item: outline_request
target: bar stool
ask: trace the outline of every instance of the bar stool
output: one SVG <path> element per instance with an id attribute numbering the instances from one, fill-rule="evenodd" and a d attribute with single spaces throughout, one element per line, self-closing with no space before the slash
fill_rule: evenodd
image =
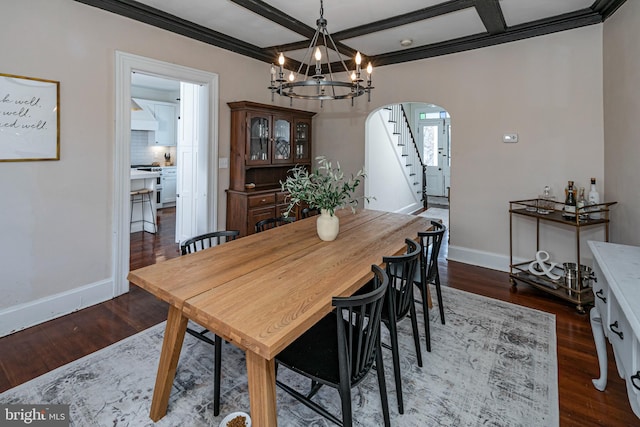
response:
<path id="1" fill-rule="evenodd" d="M 142 232 L 146 231 L 144 227 L 144 223 L 148 223 L 153 225 L 154 235 L 157 231 L 157 227 L 155 219 L 155 215 L 153 213 L 153 208 L 151 198 L 152 193 L 153 195 L 153 190 L 146 188 L 130 191 L 131 203 L 131 209 L 130 226 L 135 223 L 139 222 L 143 222 Z M 135 204 L 141 204 L 141 215 L 142 219 L 133 221 L 133 212 Z M 145 219 L 144 211 L 145 209 L 145 203 L 148 203 L 149 208 L 151 216 L 151 221 Z"/>

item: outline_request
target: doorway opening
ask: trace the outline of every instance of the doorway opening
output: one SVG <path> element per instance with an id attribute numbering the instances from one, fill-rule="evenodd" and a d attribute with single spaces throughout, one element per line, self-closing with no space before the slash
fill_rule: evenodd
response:
<path id="1" fill-rule="evenodd" d="M 423 160 L 426 165 L 427 191 L 427 196 L 433 199 L 431 204 L 448 205 L 443 199 L 448 197 L 450 186 L 451 152 L 451 125 L 449 113 L 437 106 L 431 105 L 415 109 L 416 134 L 423 151 Z"/>
<path id="2" fill-rule="evenodd" d="M 114 160 L 114 242 L 113 246 L 114 272 L 114 297 L 129 291 L 129 284 L 126 278 L 129 270 L 130 252 L 130 208 L 129 197 L 131 185 L 131 120 L 132 72 L 181 82 L 180 95 L 181 118 L 185 119 L 190 115 L 183 112 L 191 108 L 192 121 L 187 125 L 180 121 L 175 159 L 177 169 L 183 172 L 177 175 L 176 212 L 182 211 L 189 216 L 190 234 L 204 233 L 217 225 L 217 171 L 218 143 L 217 139 L 218 117 L 218 78 L 217 74 L 121 52 L 116 52 L 116 113 L 115 130 L 116 138 Z M 191 102 L 182 102 L 183 92 L 191 90 L 186 98 Z M 182 153 L 180 146 L 188 147 Z M 187 199 L 183 202 L 180 197 Z"/>
<path id="3" fill-rule="evenodd" d="M 368 176 L 365 182 L 365 193 L 375 196 L 376 200 L 370 204 L 371 208 L 385 211 L 416 214 L 442 220 L 449 229 L 450 208 L 449 201 L 450 190 L 451 152 L 452 141 L 451 136 L 451 118 L 445 108 L 430 103 L 408 102 L 401 104 L 407 122 L 416 145 L 414 149 L 420 153 L 420 160 L 425 164 L 427 209 L 423 209 L 422 190 L 416 191 L 417 184 L 402 171 L 406 169 L 401 148 L 394 133 L 394 127 L 399 118 L 388 118 L 384 110 L 393 110 L 393 106 L 385 106 L 371 113 L 366 121 L 365 140 L 365 166 Z"/>

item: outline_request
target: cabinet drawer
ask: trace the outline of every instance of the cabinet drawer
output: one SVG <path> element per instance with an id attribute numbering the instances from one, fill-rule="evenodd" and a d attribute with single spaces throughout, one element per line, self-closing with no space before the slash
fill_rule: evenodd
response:
<path id="1" fill-rule="evenodd" d="M 593 270 L 595 278 L 593 285 L 594 301 L 602 320 L 603 325 L 607 326 L 610 314 L 609 311 L 611 295 L 609 295 L 609 287 L 607 281 L 598 264 L 594 262 Z M 608 331 L 605 327 L 605 332 L 608 336 Z"/>
<path id="2" fill-rule="evenodd" d="M 277 204 L 284 204 L 289 202 L 288 197 L 289 193 L 287 192 L 279 192 L 277 193 L 276 194 L 276 200 Z"/>
<path id="3" fill-rule="evenodd" d="M 634 337 L 632 367 L 631 372 L 628 372 L 625 379 L 630 403 L 633 411 L 640 418 L 640 343 L 637 337 Z"/>
<path id="4" fill-rule="evenodd" d="M 253 195 L 248 197 L 248 204 L 249 208 L 254 208 L 264 206 L 270 206 L 275 205 L 275 195 L 271 193 L 272 194 Z"/>
<path id="5" fill-rule="evenodd" d="M 279 204 L 281 205 L 276 205 L 276 217 L 279 217 L 284 216 L 288 209 L 289 204 Z M 293 218 L 298 219 L 297 216 L 296 208 L 295 207 L 289 212 L 288 216 Z"/>
<path id="6" fill-rule="evenodd" d="M 634 333 L 629 324 L 616 299 L 612 297 L 610 311 L 609 321 L 605 324 L 608 329 L 608 337 L 613 347 L 618 364 L 618 369 L 620 373 L 625 373 L 631 376 L 633 357 Z"/>
<path id="7" fill-rule="evenodd" d="M 264 208 L 251 209 L 247 211 L 247 235 L 255 233 L 255 226 L 257 222 L 266 219 L 275 217 L 275 213 L 276 211 L 275 207 L 268 207 Z"/>
<path id="8" fill-rule="evenodd" d="M 637 337 L 634 336 L 633 343 L 633 357 L 631 370 L 625 379 L 630 385 L 629 390 L 633 392 L 637 400 L 638 408 L 640 408 L 640 342 Z"/>

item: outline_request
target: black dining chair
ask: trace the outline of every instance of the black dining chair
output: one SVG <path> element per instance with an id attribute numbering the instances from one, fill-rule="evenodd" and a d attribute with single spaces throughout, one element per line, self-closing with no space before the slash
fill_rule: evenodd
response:
<path id="1" fill-rule="evenodd" d="M 182 242 L 181 247 L 181 254 L 184 255 L 224 243 L 231 240 L 235 240 L 240 234 L 238 230 L 228 230 L 226 231 L 219 231 L 208 233 L 194 237 Z"/>
<path id="2" fill-rule="evenodd" d="M 236 239 L 240 234 L 238 230 L 221 230 L 200 235 L 189 239 L 181 243 L 181 255 L 185 255 L 190 253 L 194 253 L 198 251 Z M 204 334 L 209 332 L 206 328 L 199 332 L 188 327 L 186 332 L 193 336 L 210 344 L 214 345 L 214 342 Z"/>
<path id="3" fill-rule="evenodd" d="M 411 322 L 418 366 L 422 368 L 422 360 L 413 291 L 413 280 L 418 267 L 421 246 L 413 240 L 405 239 L 407 247 L 405 255 L 389 256 L 383 257 L 383 261 L 386 265 L 385 270 L 389 281 L 382 316 L 382 321 L 388 328 L 391 342 L 390 347 L 383 343 L 383 346 L 391 349 L 393 362 L 399 413 L 404 413 L 401 379 L 397 324 L 408 315 Z"/>
<path id="4" fill-rule="evenodd" d="M 312 216 L 319 215 L 321 211 L 317 208 L 314 208 L 306 207 L 301 210 L 301 218 L 303 219 L 308 218 Z"/>
<path id="5" fill-rule="evenodd" d="M 414 283 L 417 285 L 421 295 L 421 301 L 418 301 L 422 304 L 424 319 L 427 351 L 431 351 L 430 329 L 428 307 L 428 290 L 429 284 L 433 283 L 435 286 L 441 322 L 444 326 L 445 322 L 444 309 L 441 288 L 438 266 L 438 259 L 441 245 L 446 229 L 445 225 L 436 221 L 432 221 L 433 230 L 418 233 L 418 237 L 423 250 L 420 253 L 420 267 L 415 276 Z"/>
<path id="6" fill-rule="evenodd" d="M 217 335 L 213 334 L 213 339 L 205 335 L 210 332 L 207 328 L 197 331 L 187 326 L 186 332 L 198 339 L 214 346 L 214 416 L 219 415 L 220 409 L 220 393 L 221 371 L 221 355 L 222 339 Z M 213 246 L 225 243 L 231 240 L 235 240 L 240 233 L 236 230 L 230 230 L 226 231 L 219 231 L 208 233 L 191 238 L 181 243 L 181 255 L 185 255 L 209 248 Z"/>
<path id="7" fill-rule="evenodd" d="M 258 221 L 255 226 L 255 232 L 258 233 L 273 228 L 291 223 L 295 221 L 295 217 L 284 217 L 280 216 L 282 217 L 269 218 L 262 220 Z"/>
<path id="8" fill-rule="evenodd" d="M 350 427 L 353 423 L 351 389 L 359 384 L 374 367 L 377 373 L 384 422 L 384 426 L 390 426 L 390 420 L 380 340 L 380 328 L 383 303 L 389 282 L 386 273 L 379 267 L 373 264 L 372 269 L 374 276 L 369 293 L 347 297 L 333 297 L 332 302 L 336 309 L 323 318 L 276 356 L 276 369 L 281 365 L 299 374 L 311 379 L 311 389 L 305 393 L 296 390 L 276 378 L 276 384 L 283 390 L 311 409 L 324 416 L 338 425 Z M 323 385 L 336 388 L 340 394 L 342 413 L 341 419 L 316 402 L 311 399 Z"/>

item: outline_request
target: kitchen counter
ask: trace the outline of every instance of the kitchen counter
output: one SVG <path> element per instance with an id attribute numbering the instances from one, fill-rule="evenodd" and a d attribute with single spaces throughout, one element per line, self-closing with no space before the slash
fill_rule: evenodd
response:
<path id="1" fill-rule="evenodd" d="M 131 180 L 144 179 L 149 179 L 156 178 L 160 176 L 160 172 L 143 171 L 135 169 L 131 169 Z"/>

